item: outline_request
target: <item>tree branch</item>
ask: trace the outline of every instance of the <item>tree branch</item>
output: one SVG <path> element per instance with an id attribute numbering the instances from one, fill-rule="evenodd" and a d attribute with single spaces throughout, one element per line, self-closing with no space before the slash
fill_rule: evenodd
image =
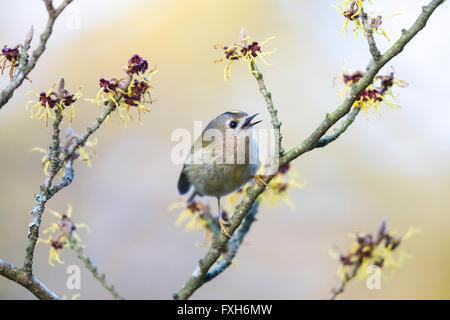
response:
<path id="1" fill-rule="evenodd" d="M 111 293 L 115 300 L 122 300 L 123 298 L 115 289 L 114 285 L 109 284 L 106 280 L 106 276 L 104 273 L 100 274 L 98 270 L 96 265 L 93 263 L 91 259 L 84 254 L 82 247 L 79 246 L 76 240 L 71 236 L 68 240 L 71 249 L 72 249 L 77 253 L 77 257 L 84 262 L 85 268 L 91 272 L 94 278 L 98 280 L 105 289 Z"/>
<path id="2" fill-rule="evenodd" d="M 32 273 L 33 256 L 39 233 L 39 229 L 46 202 L 55 194 L 50 195 L 49 192 L 52 182 L 58 171 L 58 167 L 60 166 L 60 161 L 59 157 L 60 153 L 60 129 L 59 127 L 63 118 L 62 110 L 55 108 L 55 119 L 53 123 L 53 129 L 52 142 L 49 147 L 49 155 L 50 167 L 49 172 L 43 184 L 40 189 L 41 189 L 39 194 L 35 196 L 35 206 L 31 213 L 33 215 L 33 219 L 28 228 L 28 234 L 29 242 L 26 250 L 26 254 L 23 268 L 31 277 Z M 61 78 L 60 87 L 64 87 L 64 80 Z"/>
<path id="3" fill-rule="evenodd" d="M 64 151 L 64 157 L 61 157 L 62 152 L 60 144 L 60 127 L 63 117 L 62 110 L 55 108 L 55 119 L 53 123 L 53 129 L 52 140 L 49 147 L 49 157 L 50 165 L 49 172 L 43 184 L 41 185 L 39 194 L 35 195 L 35 206 L 31 212 L 33 218 L 28 227 L 28 242 L 23 266 L 21 269 L 4 267 L 5 270 L 14 270 L 7 273 L 11 275 L 13 271 L 18 274 L 15 276 L 8 276 L 6 277 L 21 284 L 23 284 L 17 281 L 27 282 L 24 280 L 31 281 L 35 281 L 32 268 L 35 247 L 39 236 L 39 232 L 42 216 L 46 204 L 54 195 L 72 182 L 74 177 L 73 163 L 75 153 L 101 125 L 116 107 L 116 103 L 118 103 L 123 96 L 119 94 L 114 100 L 110 100 L 100 116 L 92 125 L 86 129 L 85 133 Z M 57 184 L 53 184 L 54 179 L 58 173 L 64 166 L 65 174 Z M 59 95 L 62 96 L 64 92 L 64 79 L 61 79 L 59 86 Z"/>
<path id="4" fill-rule="evenodd" d="M 218 261 L 214 267 L 205 275 L 204 282 L 208 282 L 218 276 L 230 266 L 238 251 L 240 246 L 242 243 L 252 224 L 256 219 L 255 217 L 258 212 L 258 206 L 260 205 L 256 202 L 246 216 L 239 228 L 235 233 L 233 237 L 229 240 L 226 254 L 222 254 L 222 260 Z"/>
<path id="5" fill-rule="evenodd" d="M 53 300 L 60 298 L 50 290 L 34 276 L 29 274 L 23 270 L 16 267 L 0 259 L 0 275 L 1 275 L 21 285 L 29 291 L 35 296 L 39 299 L 44 300 Z"/>
<path id="6" fill-rule="evenodd" d="M 259 70 L 255 62 L 253 60 L 251 66 L 253 76 L 254 76 L 257 81 L 259 89 L 265 100 L 267 107 L 267 109 L 271 117 L 271 123 L 274 130 L 278 138 L 277 145 L 279 156 L 281 156 L 284 154 L 284 150 L 282 146 L 282 135 L 280 129 L 282 123 L 278 120 L 278 112 L 273 103 L 271 93 L 267 89 L 264 81 L 263 74 L 259 72 Z"/>
<path id="7" fill-rule="evenodd" d="M 101 115 L 95 120 L 91 126 L 87 128 L 85 132 L 78 138 L 75 141 L 64 153 L 64 157 L 61 163 L 64 163 L 73 157 L 78 148 L 84 145 L 89 138 L 101 125 L 116 108 L 117 105 L 122 98 L 124 94 L 119 94 L 113 98 L 104 109 Z"/>
<path id="8" fill-rule="evenodd" d="M 345 119 L 341 121 L 341 125 L 339 128 L 335 128 L 333 134 L 326 136 L 323 137 L 316 142 L 315 148 L 320 148 L 324 147 L 335 140 L 340 137 L 340 135 L 346 131 L 349 126 L 353 123 L 359 113 L 361 109 L 360 107 L 355 107 L 350 111 Z"/>
<path id="9" fill-rule="evenodd" d="M 428 5 L 423 7 L 421 13 L 415 22 L 408 30 L 404 30 L 401 37 L 375 62 L 371 66 L 362 78 L 357 84 L 352 86 L 350 93 L 346 100 L 335 110 L 331 113 L 327 115 L 320 125 L 315 129 L 313 133 L 300 144 L 283 155 L 280 160 L 280 166 L 292 161 L 307 152 L 315 149 L 318 141 L 325 135 L 327 131 L 343 117 L 349 113 L 354 103 L 363 91 L 372 83 L 374 78 L 380 69 L 402 51 L 408 42 L 421 30 L 425 27 L 426 23 L 436 8 L 446 0 L 433 0 Z M 226 235 L 220 233 L 215 239 L 205 256 L 199 261 L 198 265 L 183 287 L 174 295 L 174 299 L 188 299 L 204 282 L 204 278 L 211 267 L 217 260 L 220 256 L 224 247 L 227 243 L 229 239 Z M 260 183 L 254 183 L 247 190 L 244 198 L 236 208 L 234 213 L 230 220 L 230 224 L 227 230 L 232 236 L 254 204 L 259 195 L 265 190 L 265 186 Z M 262 177 L 267 184 L 273 177 L 273 175 Z"/>
<path id="10" fill-rule="evenodd" d="M 27 77 L 27 76 L 35 67 L 39 58 L 45 50 L 47 42 L 52 33 L 54 24 L 56 20 L 61 13 L 73 0 L 64 0 L 58 8 L 54 9 L 51 0 L 44 0 L 48 13 L 48 20 L 45 28 L 43 32 L 40 36 L 40 42 L 37 48 L 32 53 L 31 58 L 28 62 L 25 57 L 28 55 L 27 51 L 31 42 L 31 38 L 27 36 L 25 43 L 24 49 L 19 60 L 19 65 L 16 74 L 11 80 L 8 86 L 0 92 L 0 110 L 11 98 L 15 90 L 20 86 Z"/>
<path id="11" fill-rule="evenodd" d="M 51 197 L 65 187 L 71 184 L 74 178 L 73 159 L 69 159 L 71 160 L 68 160 L 65 166 L 65 172 L 60 182 L 51 187 L 48 192 L 49 196 Z"/>
<path id="12" fill-rule="evenodd" d="M 340 281 L 338 285 L 334 288 L 331 291 L 330 300 L 334 300 L 342 293 L 343 293 L 346 286 L 349 281 L 356 277 L 357 273 L 360 268 L 362 263 L 362 259 L 359 259 L 352 267 L 351 271 L 350 272 L 345 274 L 345 279 Z"/>
<path id="13" fill-rule="evenodd" d="M 380 59 L 381 55 L 374 38 L 372 28 L 369 26 L 368 17 L 363 8 L 361 8 L 361 17 L 365 31 L 367 40 L 369 47 L 370 52 L 373 58 L 374 62 L 378 61 Z"/>
<path id="14" fill-rule="evenodd" d="M 25 260 L 23 269 L 31 275 L 32 273 L 33 256 L 35 247 L 38 237 L 41 218 L 44 211 L 46 202 L 51 199 L 54 195 L 73 181 L 73 156 L 77 149 L 83 145 L 87 140 L 100 126 L 115 108 L 115 102 L 110 101 L 103 111 L 100 117 L 96 120 L 92 126 L 87 128 L 85 132 L 70 148 L 70 150 L 66 150 L 64 158 L 60 160 L 60 140 L 59 135 L 60 131 L 59 126 L 62 119 L 62 113 L 57 111 L 55 120 L 53 126 L 52 142 L 49 149 L 49 159 L 51 163 L 49 173 L 43 185 L 41 185 L 41 190 L 35 199 L 35 207 L 31 212 L 33 219 L 29 226 L 29 230 L 28 235 L 29 239 L 29 243 L 27 247 Z M 52 186 L 53 180 L 63 166 L 65 163 L 65 175 L 58 184 Z M 117 101 L 121 99 L 121 95 L 118 99 Z"/>
<path id="15" fill-rule="evenodd" d="M 446 0 L 433 0 L 428 5 L 423 7 L 420 15 L 411 27 L 407 30 L 404 29 L 400 38 L 382 55 L 378 61 L 373 63 L 358 83 L 352 86 L 349 97 L 335 110 L 331 113 L 326 115 L 326 117 L 314 132 L 298 146 L 292 149 L 282 157 L 280 166 L 295 159 L 304 153 L 313 149 L 316 143 L 334 124 L 351 110 L 353 104 L 360 95 L 372 82 L 379 70 L 383 67 L 403 50 L 407 43 L 412 40 L 417 33 L 425 27 L 426 23 L 436 8 Z"/>

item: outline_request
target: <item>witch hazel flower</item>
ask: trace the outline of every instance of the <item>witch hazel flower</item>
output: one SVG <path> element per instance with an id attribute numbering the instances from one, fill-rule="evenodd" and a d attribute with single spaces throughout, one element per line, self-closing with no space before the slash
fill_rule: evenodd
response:
<path id="1" fill-rule="evenodd" d="M 220 59 L 214 60 L 214 64 L 215 63 L 225 62 L 224 73 L 224 79 L 228 81 L 230 77 L 231 67 L 232 63 L 238 61 L 244 62 L 248 65 L 249 73 L 256 73 L 256 68 L 254 67 L 256 63 L 256 58 L 258 58 L 267 65 L 271 65 L 265 61 L 264 57 L 272 54 L 277 50 L 275 49 L 271 51 L 263 52 L 262 48 L 266 43 L 275 38 L 276 37 L 271 37 L 265 40 L 260 43 L 252 40 L 249 36 L 247 36 L 245 28 L 243 28 L 240 33 L 240 43 L 229 46 L 225 45 L 217 44 L 214 45 L 214 48 L 223 50 L 223 55 Z"/>
<path id="2" fill-rule="evenodd" d="M 407 82 L 396 77 L 394 69 L 391 67 L 390 71 L 385 75 L 379 75 L 375 77 L 373 83 L 368 86 L 353 103 L 353 107 L 360 107 L 366 115 L 371 109 L 381 114 L 380 106 L 382 103 L 393 109 L 399 108 L 402 106 L 392 101 L 399 97 L 394 95 L 392 88 L 396 86 L 403 88 L 409 85 Z M 339 91 L 340 99 L 342 100 L 347 96 L 350 91 L 350 89 L 353 84 L 357 84 L 364 75 L 364 72 L 357 70 L 359 71 L 343 71 L 343 74 L 339 77 L 346 86 Z"/>
<path id="3" fill-rule="evenodd" d="M 142 123 L 141 118 L 141 113 L 145 113 L 150 112 L 150 108 L 145 106 L 153 102 L 150 92 L 151 87 L 150 80 L 151 75 L 156 72 L 156 68 L 149 69 L 148 61 L 143 58 L 138 54 L 134 54 L 128 61 L 128 65 L 124 69 L 126 76 L 121 78 L 113 78 L 109 79 L 99 78 L 99 91 L 94 99 L 86 99 L 98 105 L 107 105 L 111 100 L 115 105 L 119 118 L 125 123 L 133 119 L 131 112 L 132 109 L 136 109 L 138 114 L 139 123 Z"/>

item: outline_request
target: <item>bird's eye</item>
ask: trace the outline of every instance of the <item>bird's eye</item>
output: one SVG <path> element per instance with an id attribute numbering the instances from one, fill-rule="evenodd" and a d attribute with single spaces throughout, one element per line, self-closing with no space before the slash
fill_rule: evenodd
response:
<path id="1" fill-rule="evenodd" d="M 237 127 L 237 122 L 236 121 L 232 121 L 229 123 L 229 127 L 233 129 Z"/>

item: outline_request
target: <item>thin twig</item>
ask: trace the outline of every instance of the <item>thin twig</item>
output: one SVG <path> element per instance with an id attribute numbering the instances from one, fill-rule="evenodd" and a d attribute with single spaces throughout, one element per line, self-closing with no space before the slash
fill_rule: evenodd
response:
<path id="1" fill-rule="evenodd" d="M 77 253 L 77 257 L 82 260 L 84 264 L 86 269 L 90 271 L 95 279 L 97 279 L 106 290 L 111 293 L 115 300 L 122 300 L 123 298 L 115 289 L 114 285 L 109 284 L 106 280 L 106 276 L 104 273 L 100 274 L 97 267 L 89 257 L 84 254 L 83 249 L 77 242 L 73 237 L 67 238 L 71 249 L 72 249 Z"/>
<path id="2" fill-rule="evenodd" d="M 66 187 L 71 184 L 74 178 L 73 159 L 69 159 L 71 160 L 68 160 L 65 166 L 65 171 L 64 175 L 61 179 L 60 182 L 54 185 L 49 189 L 48 194 L 51 197 L 65 187 Z"/>
<path id="3" fill-rule="evenodd" d="M 264 81 L 263 74 L 259 72 L 259 70 L 255 62 L 253 60 L 251 66 L 253 75 L 257 81 L 259 89 L 265 100 L 267 107 L 267 109 L 271 117 L 271 123 L 276 135 L 278 139 L 277 144 L 277 148 L 280 158 L 284 154 L 284 150 L 282 146 L 282 136 L 280 128 L 282 123 L 278 120 L 278 112 L 273 103 L 271 94 L 268 90 L 266 86 Z"/>
<path id="4" fill-rule="evenodd" d="M 359 259 L 352 267 L 351 271 L 350 272 L 345 274 L 345 279 L 341 280 L 337 286 L 331 290 L 330 300 L 334 300 L 338 297 L 337 296 L 344 292 L 344 290 L 348 282 L 354 278 L 355 278 L 361 266 L 362 260 L 363 259 Z"/>
<path id="5" fill-rule="evenodd" d="M 30 59 L 23 58 L 28 55 L 27 51 L 31 42 L 31 38 L 27 35 L 25 42 L 24 51 L 21 55 L 15 76 L 11 80 L 8 86 L 0 92 L 0 110 L 9 100 L 13 95 L 15 90 L 20 86 L 27 77 L 28 74 L 33 70 L 42 54 L 45 50 L 47 42 L 52 33 L 54 24 L 56 20 L 61 13 L 73 0 L 65 0 L 55 9 L 52 4 L 52 0 L 44 0 L 48 14 L 48 20 L 45 28 L 43 32 L 40 36 L 40 42 L 37 48 L 33 51 Z"/>
<path id="6" fill-rule="evenodd" d="M 369 47 L 370 52 L 374 61 L 375 62 L 379 60 L 381 56 L 380 52 L 375 41 L 372 28 L 369 26 L 368 17 L 363 8 L 361 8 L 361 17 L 365 31 L 367 40 Z"/>
<path id="7" fill-rule="evenodd" d="M 73 157 L 78 148 L 84 145 L 89 138 L 101 125 L 109 116 L 116 108 L 116 107 L 123 96 L 123 94 L 119 94 L 114 97 L 109 101 L 107 106 L 103 110 L 100 116 L 95 120 L 91 126 L 87 128 L 83 134 L 79 137 L 65 150 L 63 159 L 61 163 L 64 163 Z"/>
<path id="8" fill-rule="evenodd" d="M 359 113 L 361 108 L 359 107 L 355 107 L 350 111 L 345 119 L 341 121 L 341 125 L 339 128 L 335 128 L 333 134 L 329 135 L 323 137 L 317 141 L 315 148 L 320 148 L 324 147 L 335 140 L 340 137 L 340 135 L 346 131 L 348 127 L 352 124 Z"/>
<path id="9" fill-rule="evenodd" d="M 446 0 L 433 0 L 428 5 L 423 7 L 421 13 L 415 22 L 408 30 L 404 30 L 400 38 L 381 56 L 379 60 L 374 62 L 367 72 L 357 84 L 352 86 L 349 97 L 335 110 L 331 113 L 327 114 L 325 118 L 309 137 L 304 140 L 301 144 L 287 152 L 281 157 L 280 162 L 281 166 L 297 158 L 301 155 L 316 148 L 318 140 L 323 137 L 329 129 L 333 126 L 343 117 L 349 113 L 355 101 L 360 95 L 372 82 L 379 70 L 403 50 L 406 45 L 418 32 L 424 28 L 426 23 L 436 8 Z M 204 278 L 211 267 L 217 260 L 220 256 L 224 247 L 227 243 L 229 239 L 226 235 L 220 234 L 214 241 L 205 256 L 200 261 L 192 274 L 184 285 L 177 293 L 173 295 L 174 299 L 188 299 L 204 282 Z M 230 220 L 230 224 L 227 230 L 231 236 L 234 234 L 260 194 L 265 191 L 265 187 L 260 183 L 253 183 L 247 190 L 243 200 L 236 208 Z M 273 176 L 264 176 L 263 179 L 267 184 L 274 177 Z"/>

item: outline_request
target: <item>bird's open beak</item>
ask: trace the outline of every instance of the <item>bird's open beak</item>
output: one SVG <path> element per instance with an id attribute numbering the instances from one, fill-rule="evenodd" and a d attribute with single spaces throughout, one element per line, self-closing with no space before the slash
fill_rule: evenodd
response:
<path id="1" fill-rule="evenodd" d="M 255 114 L 251 116 L 247 117 L 243 125 L 242 124 L 242 128 L 249 128 L 261 122 L 262 120 L 257 121 L 252 123 L 252 121 L 258 114 L 259 113 Z"/>

